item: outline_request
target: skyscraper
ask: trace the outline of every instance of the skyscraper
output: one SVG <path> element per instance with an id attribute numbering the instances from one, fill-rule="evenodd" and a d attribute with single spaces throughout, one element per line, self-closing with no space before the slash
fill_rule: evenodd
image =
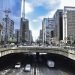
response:
<path id="1" fill-rule="evenodd" d="M 1 41 L 2 37 L 2 31 L 3 27 L 1 23 L 0 24 L 0 44 L 2 40 Z"/>
<path id="2" fill-rule="evenodd" d="M 29 21 L 27 19 L 21 18 L 21 21 L 20 30 L 21 42 L 27 41 L 26 40 L 27 37 L 28 39 L 27 34 L 29 30 Z"/>
<path id="3" fill-rule="evenodd" d="M 33 31 L 29 30 L 29 43 L 30 45 L 33 41 L 32 32 Z"/>
<path id="4" fill-rule="evenodd" d="M 15 38 L 17 43 L 20 43 L 20 29 L 15 29 Z"/>
<path id="5" fill-rule="evenodd" d="M 63 33 L 63 39 L 65 42 L 66 44 L 68 41 L 68 37 L 72 43 L 75 39 L 75 7 L 70 7 L 66 6 L 65 8 L 64 6 L 64 10 L 63 21 L 63 31 L 64 35 Z"/>
<path id="6" fill-rule="evenodd" d="M 40 32 L 39 39 L 42 44 L 43 41 L 43 32 L 41 28 Z"/>
<path id="7" fill-rule="evenodd" d="M 57 42 L 59 43 L 60 40 L 63 40 L 63 10 L 60 9 L 56 11 L 54 15 L 54 22 L 55 26 L 54 33 L 54 37 L 55 37 Z"/>
<path id="8" fill-rule="evenodd" d="M 20 38 L 21 42 L 25 42 L 28 41 L 29 28 L 29 23 L 28 19 L 25 19 L 25 0 L 22 0 L 21 9 L 21 15 L 20 28 Z"/>
<path id="9" fill-rule="evenodd" d="M 5 42 L 9 41 L 10 38 L 13 38 L 14 30 L 14 21 L 9 18 L 10 17 L 7 17 L 3 18 L 3 30 L 2 31 L 3 41 L 7 41 Z M 6 25 L 6 23 L 7 23 L 7 24 Z"/>
<path id="10" fill-rule="evenodd" d="M 51 34 L 50 36 L 51 31 L 54 29 L 54 23 L 53 25 L 54 21 L 53 18 L 44 18 L 42 24 L 43 37 L 43 43 L 45 41 L 49 43 L 50 43 Z"/>

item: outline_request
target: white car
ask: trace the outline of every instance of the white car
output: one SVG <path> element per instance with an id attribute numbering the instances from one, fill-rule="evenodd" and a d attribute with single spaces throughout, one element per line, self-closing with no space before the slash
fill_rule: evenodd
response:
<path id="1" fill-rule="evenodd" d="M 28 64 L 24 67 L 24 71 L 28 71 L 27 72 L 31 71 L 31 66 L 32 65 Z"/>
<path id="2" fill-rule="evenodd" d="M 15 65 L 15 69 L 16 67 L 17 69 L 21 67 L 21 63 L 19 62 Z"/>
<path id="3" fill-rule="evenodd" d="M 55 67 L 55 62 L 51 60 L 48 60 L 47 63 L 48 67 L 51 68 Z"/>

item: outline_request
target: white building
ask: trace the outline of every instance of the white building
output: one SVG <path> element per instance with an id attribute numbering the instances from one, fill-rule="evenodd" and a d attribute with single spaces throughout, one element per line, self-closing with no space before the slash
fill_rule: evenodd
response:
<path id="1" fill-rule="evenodd" d="M 63 31 L 64 35 L 63 33 L 63 39 L 66 44 L 68 40 L 69 37 L 72 43 L 75 39 L 75 7 L 66 7 L 68 6 L 64 7 L 64 9 L 63 14 L 64 12 L 63 17 Z"/>
<path id="2" fill-rule="evenodd" d="M 50 43 L 51 33 L 51 32 L 54 28 L 54 20 L 51 18 L 44 18 L 42 24 L 43 37 L 43 44 L 45 40 L 46 41 L 49 43 Z"/>
<path id="3" fill-rule="evenodd" d="M 10 38 L 13 38 L 14 28 L 14 21 L 12 20 L 8 17 L 7 18 L 3 18 L 3 24 L 2 22 L 3 27 L 2 34 L 3 39 L 1 40 L 5 41 L 9 41 Z"/>

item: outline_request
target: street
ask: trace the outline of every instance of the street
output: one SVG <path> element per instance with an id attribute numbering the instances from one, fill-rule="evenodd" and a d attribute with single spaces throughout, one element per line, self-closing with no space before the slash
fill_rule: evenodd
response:
<path id="1" fill-rule="evenodd" d="M 36 73 L 34 74 L 34 66 L 32 67 L 30 72 L 24 72 L 23 70 L 24 68 L 23 67 L 19 69 L 11 69 L 7 71 L 3 71 L 1 72 L 0 70 L 0 75 L 71 75 L 75 75 L 75 74 L 64 70 L 58 69 L 52 68 L 54 69 L 49 68 L 45 66 L 36 67 Z"/>
<path id="2" fill-rule="evenodd" d="M 38 59 L 35 55 L 22 54 L 24 53 L 20 54 L 22 53 L 18 54 L 12 54 L 4 57 L 0 59 L 0 75 L 75 75 L 74 68 L 75 70 L 75 63 L 74 65 L 75 62 L 66 58 L 60 56 L 60 57 L 56 55 L 46 54 L 48 55 L 40 55 Z M 52 60 L 50 59 L 54 59 L 55 65 L 55 67 L 53 68 L 48 68 L 48 66 L 46 62 L 48 60 Z M 31 66 L 31 71 L 29 72 L 25 72 L 24 70 L 24 66 L 25 68 L 26 64 L 30 64 Z M 15 66 L 17 62 L 20 62 L 21 63 L 21 67 L 17 69 L 16 70 Z"/>

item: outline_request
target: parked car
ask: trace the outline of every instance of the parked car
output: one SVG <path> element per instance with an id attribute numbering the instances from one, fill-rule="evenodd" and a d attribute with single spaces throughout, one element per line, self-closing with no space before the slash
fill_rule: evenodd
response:
<path id="1" fill-rule="evenodd" d="M 24 71 L 26 72 L 30 72 L 31 70 L 31 65 L 30 64 L 26 64 L 25 68 L 24 66 Z"/>
<path id="2" fill-rule="evenodd" d="M 21 67 L 21 63 L 19 62 L 15 65 L 15 69 L 16 67 L 17 69 Z"/>

